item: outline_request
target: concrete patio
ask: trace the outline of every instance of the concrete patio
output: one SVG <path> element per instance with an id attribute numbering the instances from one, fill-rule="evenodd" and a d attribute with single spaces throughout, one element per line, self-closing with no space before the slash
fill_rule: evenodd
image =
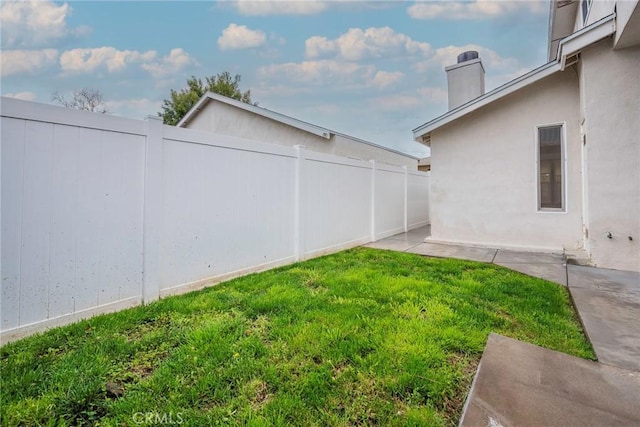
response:
<path id="1" fill-rule="evenodd" d="M 568 264 L 564 254 L 540 253 L 424 242 L 430 234 L 430 227 L 426 226 L 366 245 L 373 248 L 408 252 L 426 256 L 454 258 L 493 263 L 532 276 L 548 280 L 567 287 L 581 322 L 599 361 L 592 362 L 511 339 L 492 334 L 486 346 L 460 422 L 464 426 L 488 425 L 497 427 L 523 425 L 567 426 L 640 425 L 640 273 L 581 266 Z"/>

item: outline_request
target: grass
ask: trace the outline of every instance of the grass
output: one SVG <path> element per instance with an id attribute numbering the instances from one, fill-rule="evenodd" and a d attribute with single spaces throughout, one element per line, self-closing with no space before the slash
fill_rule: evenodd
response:
<path id="1" fill-rule="evenodd" d="M 6 345 L 0 349 L 1 386 L 0 411 L 2 425 L 127 425 L 156 424 L 268 426 L 272 425 L 455 425 L 490 331 L 584 358 L 595 358 L 577 320 L 566 289 L 546 281 L 533 278 L 493 265 L 360 248 L 233 280 L 211 288 L 62 327 Z"/>

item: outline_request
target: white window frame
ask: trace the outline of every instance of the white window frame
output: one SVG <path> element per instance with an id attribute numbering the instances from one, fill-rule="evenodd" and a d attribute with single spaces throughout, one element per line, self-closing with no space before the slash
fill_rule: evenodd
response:
<path id="1" fill-rule="evenodd" d="M 536 205 L 536 213 L 566 214 L 568 210 L 567 173 L 566 136 L 566 122 L 557 122 L 538 125 L 535 126 L 535 136 L 534 140 L 535 156 L 535 165 Z M 541 207 L 540 169 L 540 157 L 539 134 L 539 128 L 556 127 L 561 126 L 561 161 L 562 173 L 561 175 L 562 183 L 561 187 L 562 191 L 562 208 L 545 208 Z"/>
<path id="2" fill-rule="evenodd" d="M 579 7 L 580 11 L 580 16 L 582 24 L 583 28 L 586 24 L 588 20 L 592 6 L 592 1 L 594 0 L 581 0 Z M 583 4 L 586 4 L 586 14 L 583 14 Z"/>

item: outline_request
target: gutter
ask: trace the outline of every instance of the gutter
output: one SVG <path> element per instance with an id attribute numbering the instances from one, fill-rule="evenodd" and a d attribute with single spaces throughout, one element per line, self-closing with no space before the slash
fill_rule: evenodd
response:
<path id="1" fill-rule="evenodd" d="M 210 92 L 207 92 L 187 113 L 178 123 L 175 127 L 184 127 L 191 119 L 194 114 L 204 108 L 209 101 L 213 100 L 259 115 L 318 136 L 326 139 L 330 139 L 334 133 L 328 129 L 322 128 L 282 114 L 274 112 L 265 108 L 246 103 L 230 98 Z"/>
<path id="2" fill-rule="evenodd" d="M 187 124 L 197 112 L 205 108 L 209 101 L 218 101 L 223 103 L 255 114 L 318 136 L 329 140 L 335 135 L 360 143 L 364 144 L 419 161 L 419 158 L 393 149 L 388 147 L 337 132 L 308 123 L 264 108 L 249 104 L 211 92 L 206 92 L 198 101 L 177 124 L 176 127 L 185 127 Z"/>
<path id="3" fill-rule="evenodd" d="M 413 135 L 415 141 L 430 144 L 430 132 L 473 111 L 531 84 L 536 82 L 558 71 L 562 71 L 578 61 L 577 56 L 582 49 L 615 33 L 616 29 L 616 14 L 614 13 L 564 38 L 559 42 L 557 55 L 555 60 L 535 69 L 528 73 L 507 83 L 450 111 L 414 129 Z"/>
<path id="4" fill-rule="evenodd" d="M 543 78 L 560 70 L 560 65 L 556 62 L 550 62 L 526 74 L 507 83 L 448 112 L 414 129 L 413 132 L 414 139 L 419 142 L 423 135 L 474 110 L 490 103 L 519 89 Z"/>

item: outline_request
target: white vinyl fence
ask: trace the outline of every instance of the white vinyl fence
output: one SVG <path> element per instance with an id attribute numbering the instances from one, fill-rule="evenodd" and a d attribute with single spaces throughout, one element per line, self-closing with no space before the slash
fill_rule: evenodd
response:
<path id="1" fill-rule="evenodd" d="M 360 245 L 428 223 L 429 174 L 404 168 L 312 152 L 300 146 L 294 148 L 165 126 L 157 119 L 139 121 L 2 98 L 1 117 L 1 342 L 5 342 L 33 332 L 205 286 L 229 278 Z"/>

